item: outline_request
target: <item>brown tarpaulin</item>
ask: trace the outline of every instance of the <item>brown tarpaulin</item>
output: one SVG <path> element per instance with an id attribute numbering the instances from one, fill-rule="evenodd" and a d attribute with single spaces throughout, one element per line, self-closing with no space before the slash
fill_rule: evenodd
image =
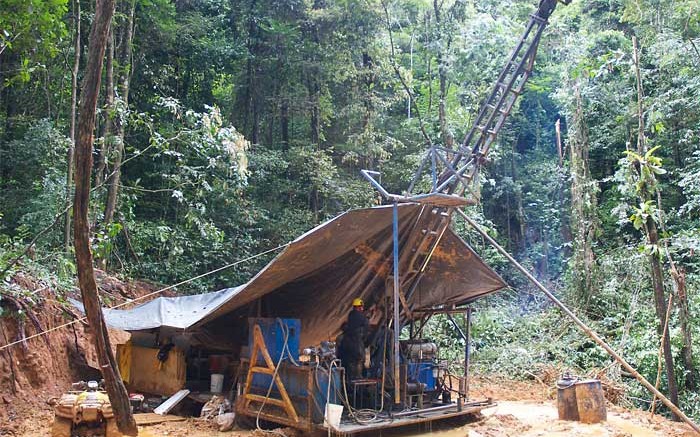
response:
<path id="1" fill-rule="evenodd" d="M 392 206 L 383 206 L 349 211 L 320 225 L 296 239 L 246 284 L 238 287 L 200 295 L 158 299 L 129 310 L 105 310 L 106 323 L 124 330 L 135 331 L 162 328 L 185 329 L 191 334 L 210 334 L 234 343 L 240 343 L 248 316 L 299 318 L 302 323 L 301 344 L 305 346 L 317 344 L 322 340 L 335 337 L 346 318 L 354 298 L 362 297 L 368 309 L 374 305 L 386 310 L 386 298 L 392 294 Z M 434 252 L 413 294 L 407 295 L 415 283 L 420 263 L 410 262 L 415 253 L 410 250 L 400 250 L 400 265 L 401 287 L 411 311 L 465 303 L 505 287 L 504 281 L 480 259 L 468 245 L 448 228 Z M 415 204 L 402 204 L 398 207 L 400 249 L 404 246 L 416 247 L 416 243 L 437 220 L 430 206 Z"/>
<path id="2" fill-rule="evenodd" d="M 201 326 L 258 300 L 264 316 L 300 318 L 302 322 L 302 345 L 311 345 L 328 338 L 333 338 L 346 318 L 354 298 L 363 297 L 367 307 L 382 303 L 382 297 L 388 293 L 386 284 L 392 273 L 392 206 L 386 206 L 348 211 L 299 237 L 226 302 L 203 318 L 195 326 Z M 475 252 L 449 228 L 440 241 L 416 290 L 409 300 L 411 309 L 463 303 L 505 287 L 505 282 L 477 256 Z M 402 203 L 399 207 L 399 224 L 400 246 L 412 235 L 422 232 L 431 217 L 429 206 Z M 405 293 L 413 283 L 401 283 Z M 399 275 L 404 274 L 404 264 Z"/>

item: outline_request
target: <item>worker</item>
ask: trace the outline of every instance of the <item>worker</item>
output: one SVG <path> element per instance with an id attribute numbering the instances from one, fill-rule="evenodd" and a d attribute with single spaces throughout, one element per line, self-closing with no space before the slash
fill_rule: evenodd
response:
<path id="1" fill-rule="evenodd" d="M 340 353 L 342 362 L 346 372 L 347 379 L 351 381 L 362 378 L 363 366 L 365 355 L 365 342 L 368 334 L 369 322 L 364 313 L 364 303 L 362 299 L 356 297 L 352 304 L 353 308 L 349 314 L 346 322 L 343 326 L 343 335 L 340 344 Z"/>

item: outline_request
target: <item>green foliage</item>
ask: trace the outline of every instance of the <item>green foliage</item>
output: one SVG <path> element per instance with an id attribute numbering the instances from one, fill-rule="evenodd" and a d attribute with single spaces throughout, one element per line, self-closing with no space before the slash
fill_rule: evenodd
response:
<path id="1" fill-rule="evenodd" d="M 96 130 L 95 156 L 106 143 L 103 130 L 107 113 L 124 127 L 124 154 L 117 215 L 110 226 L 102 223 L 106 189 L 92 191 L 93 252 L 114 272 L 172 284 L 287 242 L 319 223 L 348 209 L 378 204 L 377 194 L 359 175 L 360 168 L 382 171 L 382 184 L 394 193 L 405 190 L 426 149 L 421 125 L 434 144 L 460 143 L 538 1 L 440 1 L 369 2 L 356 0 L 300 1 L 205 0 L 201 1 L 137 0 L 129 105 L 120 94 L 114 109 L 103 109 Z M 557 8 L 541 42 L 533 74 L 494 146 L 476 186 L 482 203 L 468 212 L 563 299 L 577 309 L 648 377 L 654 379 L 657 340 L 646 255 L 666 246 L 686 275 L 691 310 L 699 304 L 700 202 L 700 28 L 696 1 L 588 0 Z M 73 21 L 66 0 L 32 1 L 0 0 L 0 269 L 65 208 L 70 95 Z M 479 369 L 526 377 L 544 365 L 562 365 L 582 372 L 610 364 L 598 348 L 568 325 L 504 259 L 458 220 L 453 228 L 513 286 L 510 291 L 483 301 L 475 318 L 475 359 Z M 69 283 L 75 270 L 71 253 L 64 252 L 60 219 L 21 267 Z M 643 154 L 625 151 L 635 147 L 638 117 L 630 35 L 637 35 L 641 48 L 645 131 L 652 149 Z M 245 283 L 269 258 L 199 281 L 183 292 L 210 290 Z M 450 360 L 459 361 L 463 347 L 449 321 L 437 317 L 427 329 Z M 639 232 L 650 219 L 658 223 L 664 219 L 659 245 L 640 244 Z M 120 36 L 128 17 L 121 2 L 115 21 L 118 53 L 125 48 Z M 670 324 L 674 351 L 678 354 L 682 341 L 675 313 Z M 83 30 L 90 27 L 91 3 L 81 1 Z M 699 397 L 687 391 L 683 401 L 698 415 Z M 561 120 L 561 165 L 554 123 Z M 696 343 L 700 337 L 698 320 L 690 320 Z M 439 112 L 443 77 L 444 121 Z M 425 177 L 416 188 L 425 191 L 431 182 Z M 117 61 L 116 75 L 127 66 Z"/>
<path id="2" fill-rule="evenodd" d="M 17 69 L 9 73 L 3 72 L 2 78 L 9 83 L 16 80 L 23 82 L 29 81 L 33 73 L 46 67 L 39 63 L 58 54 L 60 41 L 66 34 L 66 26 L 63 21 L 63 17 L 67 10 L 67 0 L 1 0 L 0 6 L 0 60 L 12 57 L 20 60 L 17 64 Z"/>

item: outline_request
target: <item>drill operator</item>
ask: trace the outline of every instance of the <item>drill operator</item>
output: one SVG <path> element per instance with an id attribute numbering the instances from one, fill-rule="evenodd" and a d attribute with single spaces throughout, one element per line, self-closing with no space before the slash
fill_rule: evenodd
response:
<path id="1" fill-rule="evenodd" d="M 369 323 L 368 319 L 364 313 L 364 303 L 362 299 L 358 298 L 353 300 L 353 307 L 343 328 L 343 335 L 340 344 L 340 352 L 342 363 L 345 369 L 347 379 L 350 381 L 362 378 L 363 366 L 365 355 L 365 342 L 368 335 Z"/>

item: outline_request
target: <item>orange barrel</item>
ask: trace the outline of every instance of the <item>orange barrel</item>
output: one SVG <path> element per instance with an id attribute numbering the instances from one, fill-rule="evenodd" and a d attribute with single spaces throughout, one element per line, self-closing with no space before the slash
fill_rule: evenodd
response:
<path id="1" fill-rule="evenodd" d="M 568 374 L 564 374 L 561 379 L 557 381 L 557 398 L 558 416 L 560 420 L 579 421 L 579 414 L 577 404 L 576 388 L 575 386 L 578 381 L 578 378 L 569 376 Z"/>
<path id="2" fill-rule="evenodd" d="M 583 423 L 597 423 L 606 421 L 607 415 L 604 395 L 600 381 L 596 379 L 581 380 L 574 384 L 576 401 L 579 420 Z"/>

